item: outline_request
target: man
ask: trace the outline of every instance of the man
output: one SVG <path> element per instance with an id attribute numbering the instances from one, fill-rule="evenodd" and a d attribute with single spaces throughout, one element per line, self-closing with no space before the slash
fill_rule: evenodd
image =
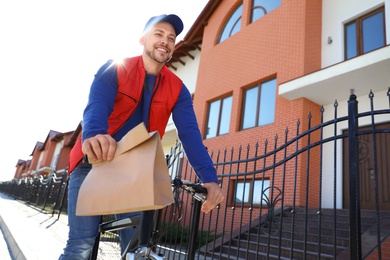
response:
<path id="1" fill-rule="evenodd" d="M 109 161 L 113 159 L 117 142 L 131 129 L 143 121 L 149 132 L 158 130 L 162 139 L 171 113 L 180 138 L 189 160 L 208 192 L 208 199 L 202 206 L 202 212 L 208 213 L 220 203 L 224 198 L 221 188 L 219 187 L 215 169 L 202 141 L 192 104 L 191 95 L 183 82 L 166 67 L 164 63 L 171 59 L 175 46 L 176 37 L 183 31 L 183 23 L 178 16 L 172 14 L 153 17 L 147 22 L 140 42 L 143 47 L 143 52 L 141 56 L 125 59 L 120 62 L 109 61 L 100 68 L 96 75 L 91 87 L 88 103 L 84 111 L 82 138 L 75 145 L 70 154 L 69 167 L 70 179 L 68 193 L 68 204 L 69 236 L 66 247 L 59 259 L 87 259 L 98 231 L 100 216 L 91 216 L 83 217 L 75 215 L 75 211 L 78 193 L 81 184 L 92 166 L 82 162 L 84 154 L 94 161 Z M 122 251 L 131 238 L 133 230 L 127 229 L 120 232 Z"/>

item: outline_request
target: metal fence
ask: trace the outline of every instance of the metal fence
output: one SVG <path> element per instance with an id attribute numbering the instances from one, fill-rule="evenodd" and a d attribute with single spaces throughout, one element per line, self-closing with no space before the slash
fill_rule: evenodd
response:
<path id="1" fill-rule="evenodd" d="M 390 88 L 387 92 L 387 108 L 374 110 L 374 95 L 371 91 L 368 96 L 369 111 L 358 113 L 358 102 L 354 93 L 349 96 L 347 116 L 338 117 L 338 102 L 334 103 L 334 118 L 324 122 L 324 108 L 321 109 L 321 122 L 313 127 L 311 114 L 305 123 L 307 130 L 301 132 L 299 120 L 291 138 L 290 130 L 286 129 L 284 137 L 275 136 L 273 143 L 267 140 L 263 143 L 212 153 L 220 177 L 220 181 L 227 195 L 227 199 L 217 212 L 204 217 L 202 227 L 206 230 L 213 230 L 219 237 L 199 250 L 204 254 L 216 259 L 268 259 L 272 258 L 303 259 L 360 259 L 375 255 L 379 259 L 389 254 L 389 240 L 390 194 Z"/>
<path id="2" fill-rule="evenodd" d="M 210 152 L 216 167 L 221 186 L 226 195 L 226 199 L 219 207 L 208 214 L 201 214 L 195 259 L 375 259 L 386 259 L 390 252 L 390 93 L 390 87 L 385 98 L 389 105 L 383 109 L 374 109 L 374 95 L 371 91 L 368 96 L 369 110 L 359 113 L 357 97 L 351 93 L 348 102 L 348 116 L 338 117 L 338 103 L 334 102 L 334 118 L 324 121 L 324 107 L 320 112 L 321 116 L 320 123 L 312 127 L 312 116 L 308 115 L 307 122 L 298 121 L 292 135 L 290 129 L 286 129 L 282 138 L 277 135 L 270 141 Z M 0 184 L 0 190 L 24 201 L 44 207 L 51 205 L 53 211 L 60 211 L 66 200 L 66 176 L 51 175 L 48 179 L 22 180 Z M 193 203 L 189 197 L 183 197 L 180 219 L 176 210 L 172 205 L 165 210 L 163 222 L 168 227 L 158 249 L 170 259 L 186 259 L 188 242 L 188 229 L 193 223 Z M 170 171 L 172 177 L 179 175 L 184 179 L 197 180 L 196 176 L 179 144 L 171 152 L 176 155 Z M 306 126 L 307 130 L 302 130 L 302 122 Z M 113 241 L 104 237 L 104 241 Z"/>
<path id="3" fill-rule="evenodd" d="M 29 177 L 25 177 L 21 179 L 15 179 L 8 182 L 4 182 L 0 184 L 0 191 L 22 201 L 42 209 L 42 210 L 51 213 L 53 217 L 57 213 L 57 220 L 62 213 L 66 213 L 67 205 L 67 193 L 68 175 L 66 171 L 52 172 L 49 176 L 45 177 L 41 176 Z"/>

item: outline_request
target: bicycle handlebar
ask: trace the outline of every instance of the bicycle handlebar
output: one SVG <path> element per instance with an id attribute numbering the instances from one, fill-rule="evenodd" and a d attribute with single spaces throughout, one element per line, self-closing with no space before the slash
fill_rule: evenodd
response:
<path id="1" fill-rule="evenodd" d="M 207 197 L 205 196 L 207 193 L 207 189 L 199 183 L 193 183 L 189 181 L 178 179 L 180 178 L 175 178 L 172 182 L 172 187 L 179 188 L 180 188 L 186 191 L 192 195 L 195 199 L 201 202 L 202 202 L 206 201 Z"/>

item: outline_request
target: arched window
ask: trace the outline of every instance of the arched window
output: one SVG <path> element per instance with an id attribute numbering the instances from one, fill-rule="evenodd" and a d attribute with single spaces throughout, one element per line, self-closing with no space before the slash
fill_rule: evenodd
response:
<path id="1" fill-rule="evenodd" d="M 219 43 L 225 40 L 239 31 L 240 31 L 241 27 L 242 13 L 242 2 L 235 10 L 230 17 L 224 27 L 221 34 L 219 39 L 218 42 Z"/>
<path id="2" fill-rule="evenodd" d="M 276 8 L 280 6 L 281 2 L 281 0 L 252 0 L 252 10 L 251 23 L 259 19 Z"/>

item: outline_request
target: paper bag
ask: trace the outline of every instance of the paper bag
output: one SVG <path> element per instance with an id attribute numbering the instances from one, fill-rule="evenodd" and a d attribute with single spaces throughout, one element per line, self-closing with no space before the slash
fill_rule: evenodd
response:
<path id="1" fill-rule="evenodd" d="M 160 209 L 174 202 L 170 179 L 166 162 L 160 139 L 158 132 L 148 133 L 143 123 L 129 131 L 117 144 L 114 160 L 108 162 L 92 163 L 92 168 L 81 186 L 76 207 L 76 215 L 80 216 L 113 214 L 131 212 Z"/>

